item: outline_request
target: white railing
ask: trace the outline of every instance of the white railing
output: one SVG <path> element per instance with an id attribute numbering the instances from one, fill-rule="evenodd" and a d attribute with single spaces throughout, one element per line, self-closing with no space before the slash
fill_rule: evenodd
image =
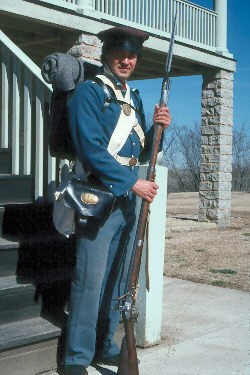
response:
<path id="1" fill-rule="evenodd" d="M 178 17 L 179 21 L 177 27 L 177 35 L 182 38 L 196 42 L 200 44 L 205 45 L 212 47 L 215 47 L 216 23 L 216 13 L 212 11 L 188 2 L 184 0 L 176 0 L 176 4 L 178 12 Z"/>
<path id="2" fill-rule="evenodd" d="M 0 108 L 1 112 L 0 133 L 0 148 L 10 149 L 12 156 L 12 174 L 17 175 L 34 175 L 35 185 L 34 199 L 41 197 L 49 198 L 55 186 L 56 176 L 56 162 L 55 158 L 51 158 L 48 151 L 47 136 L 47 131 L 49 108 L 49 104 L 51 93 L 51 88 L 43 80 L 41 76 L 40 70 L 32 60 L 27 56 L 0 30 L 0 52 L 1 70 L 0 74 L 1 96 Z"/>
<path id="3" fill-rule="evenodd" d="M 101 18 L 117 22 L 122 19 L 122 23 L 133 23 L 135 27 L 142 27 L 154 34 L 159 35 L 164 35 L 164 33 L 171 33 L 172 23 L 176 7 L 178 12 L 177 31 L 177 37 L 181 41 L 205 48 L 212 49 L 215 47 L 216 35 L 216 12 L 197 5 L 186 0 L 91 0 L 40 0 L 40 1 L 49 3 L 78 11 L 82 7 L 83 13 L 87 15 L 90 10 L 93 17 Z"/>

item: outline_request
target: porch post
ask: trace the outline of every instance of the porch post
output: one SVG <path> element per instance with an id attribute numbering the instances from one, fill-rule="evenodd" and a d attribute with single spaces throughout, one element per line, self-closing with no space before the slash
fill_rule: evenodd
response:
<path id="1" fill-rule="evenodd" d="M 227 0 L 214 0 L 214 10 L 217 14 L 216 21 L 216 52 L 223 55 L 228 55 L 227 42 Z"/>
<path id="2" fill-rule="evenodd" d="M 84 10 L 94 10 L 94 0 L 77 0 L 76 2 L 78 7 Z"/>
<path id="3" fill-rule="evenodd" d="M 232 169 L 231 163 L 232 157 L 232 137 L 233 115 L 233 73 L 223 70 L 211 70 L 203 76 L 202 99 L 202 118 L 201 141 L 201 159 L 200 192 L 200 203 L 199 220 L 204 221 L 209 220 L 217 223 L 219 227 L 226 227 L 230 225 L 231 205 L 231 183 L 232 177 L 231 173 Z"/>

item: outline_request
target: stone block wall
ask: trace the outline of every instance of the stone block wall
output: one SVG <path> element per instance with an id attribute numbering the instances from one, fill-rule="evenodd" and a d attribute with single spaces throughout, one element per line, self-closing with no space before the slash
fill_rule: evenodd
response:
<path id="1" fill-rule="evenodd" d="M 231 205 L 232 158 L 232 138 L 233 116 L 233 73 L 222 70 L 210 71 L 203 76 L 202 99 L 202 118 L 201 141 L 201 157 L 200 194 L 200 200 L 199 221 L 213 221 L 217 223 L 219 227 L 226 227 L 230 225 Z"/>
<path id="2" fill-rule="evenodd" d="M 83 58 L 83 59 L 96 64 L 101 65 L 101 43 L 97 36 L 88 34 L 81 34 L 76 43 L 68 52 L 69 53 L 74 56 L 77 57 Z"/>

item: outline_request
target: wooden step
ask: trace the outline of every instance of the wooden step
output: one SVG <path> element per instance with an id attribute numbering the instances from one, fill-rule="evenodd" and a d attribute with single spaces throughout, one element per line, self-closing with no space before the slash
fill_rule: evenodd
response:
<path id="1" fill-rule="evenodd" d="M 18 261 L 18 257 L 19 242 L 17 241 L 11 241 L 0 237 L 0 277 L 5 276 L 11 275 L 15 275 L 17 267 Z"/>
<path id="2" fill-rule="evenodd" d="M 68 239 L 56 233 L 35 235 L 19 237 L 8 237 L 8 239 L 0 238 L 0 276 L 16 275 L 20 281 L 32 282 L 36 283 L 41 282 L 51 282 L 65 279 L 70 277 L 75 260 L 75 252 L 74 239 Z"/>
<path id="3" fill-rule="evenodd" d="M 0 206 L 0 236 L 2 235 L 2 231 L 3 225 L 4 216 L 5 208 L 2 206 Z"/>
<path id="4" fill-rule="evenodd" d="M 15 374 L 22 375 L 33 375 L 47 371 L 56 368 L 57 346 L 60 329 L 42 318 L 38 317 L 39 318 L 29 319 L 0 326 L 0 362 L 1 374 L 6 375 L 11 375 Z"/>
<path id="5" fill-rule="evenodd" d="M 23 175 L 19 175 L 1 174 L 0 177 L 0 205 L 6 204 L 17 203 L 25 203 L 32 202 L 34 197 L 34 180 L 32 176 Z"/>
<path id="6" fill-rule="evenodd" d="M 15 276 L 10 276 L 6 277 L 0 277 L 0 325 L 8 323 L 25 319 L 32 318 L 40 316 L 41 308 L 41 299 L 36 299 L 36 291 L 34 286 L 30 284 L 18 284 Z"/>
<path id="7" fill-rule="evenodd" d="M 52 321 L 62 326 L 64 319 L 64 310 L 69 298 L 70 286 L 70 282 L 75 261 L 75 254 L 74 239 L 66 239 L 59 235 L 51 234 L 53 235 L 45 235 L 27 236 L 17 241 L 0 239 L 0 272 L 1 276 L 12 276 L 16 275 L 18 284 L 32 284 L 36 289 L 36 297 L 42 301 L 41 314 Z M 26 314 L 33 312 L 27 307 Z M 3 318 L 7 318 L 5 314 Z"/>
<path id="8" fill-rule="evenodd" d="M 11 151 L 10 149 L 6 149 L 0 148 L 0 173 L 3 174 L 10 174 L 11 172 L 11 164 L 12 158 Z"/>
<path id="9" fill-rule="evenodd" d="M 26 203 L 12 204 L 6 204 L 0 208 L 0 226 L 1 224 L 0 233 L 4 236 L 21 236 L 26 235 L 45 234 L 49 233 L 56 232 L 53 222 L 53 213 L 52 215 L 53 207 L 51 203 L 45 202 Z"/>

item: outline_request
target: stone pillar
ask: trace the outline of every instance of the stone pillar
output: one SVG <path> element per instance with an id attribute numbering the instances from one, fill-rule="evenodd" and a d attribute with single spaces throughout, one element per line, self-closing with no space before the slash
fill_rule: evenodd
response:
<path id="1" fill-rule="evenodd" d="M 69 53 L 76 57 L 79 57 L 84 59 L 85 60 L 98 65 L 101 65 L 101 43 L 97 36 L 88 34 L 81 34 L 77 42 L 68 52 Z"/>
<path id="2" fill-rule="evenodd" d="M 200 203 L 199 220 L 203 221 L 207 220 L 216 222 L 219 227 L 226 227 L 230 225 L 231 206 L 232 154 L 232 137 L 233 115 L 233 73 L 222 70 L 213 70 L 203 76 L 202 101 L 202 118 L 201 141 L 201 152 Z"/>

